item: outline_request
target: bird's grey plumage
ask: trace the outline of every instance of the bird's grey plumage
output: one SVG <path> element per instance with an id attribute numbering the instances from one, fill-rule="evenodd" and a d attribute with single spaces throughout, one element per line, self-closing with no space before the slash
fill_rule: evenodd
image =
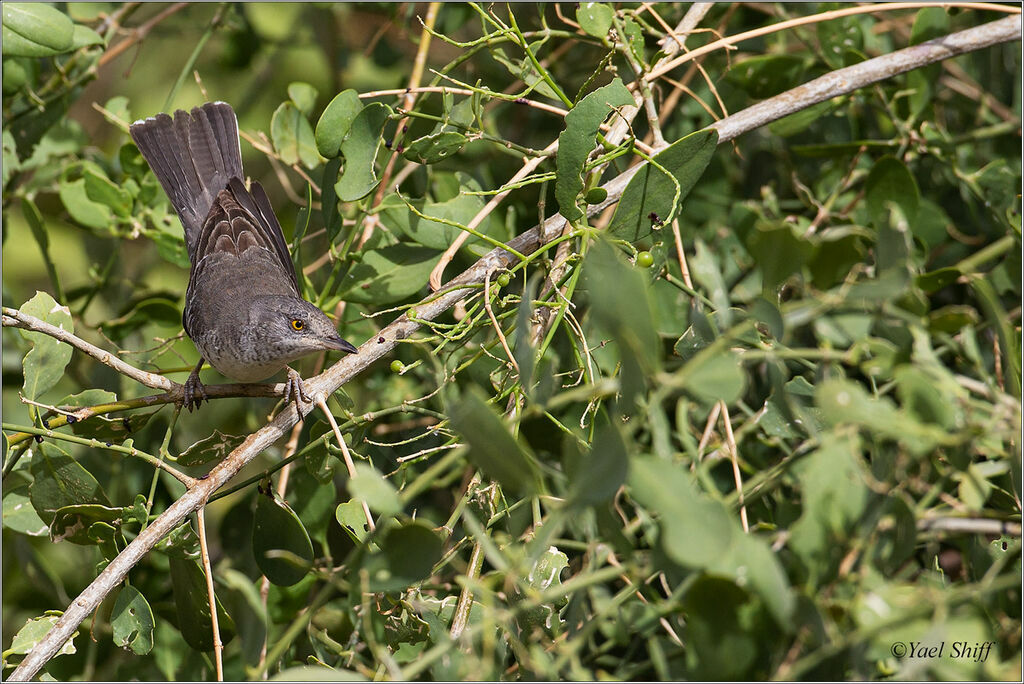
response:
<path id="1" fill-rule="evenodd" d="M 319 309 L 301 298 L 297 276 L 279 223 L 263 188 L 254 181 L 248 190 L 243 182 L 236 118 L 229 104 L 217 102 L 195 108 L 189 113 L 179 110 L 173 117 L 163 114 L 132 124 L 130 134 L 154 172 L 182 221 L 191 267 L 183 320 L 185 330 L 205 359 L 226 376 L 246 382 L 264 379 L 284 368 L 286 364 L 306 354 L 325 349 L 357 351 L 338 335 L 332 323 Z M 185 405 L 201 401 L 195 392 L 205 396 L 196 367 L 186 384 Z M 289 391 L 306 398 L 298 374 L 289 368 Z"/>

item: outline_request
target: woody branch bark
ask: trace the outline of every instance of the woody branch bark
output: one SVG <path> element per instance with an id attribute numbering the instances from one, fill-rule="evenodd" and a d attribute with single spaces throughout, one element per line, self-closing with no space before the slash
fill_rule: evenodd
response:
<path id="1" fill-rule="evenodd" d="M 201 481 L 170 506 L 125 548 L 67 609 L 47 635 L 41 639 L 9 677 L 8 681 L 26 681 L 35 676 L 82 622 L 122 580 L 142 557 L 257 455 L 286 435 L 301 417 L 294 404 L 289 404 L 272 422 L 250 436 Z M 723 142 L 796 111 L 896 75 L 961 54 L 1021 38 L 1021 18 L 1017 14 L 838 70 L 713 124 Z M 421 325 L 403 315 L 361 346 L 358 353 L 344 358 L 319 376 L 306 381 L 307 392 L 315 398 L 313 403 L 302 405 L 302 416 L 316 407 L 316 400 L 325 398 L 395 348 L 399 341 L 412 335 Z M 420 320 L 434 320 L 465 296 L 466 288 L 483 283 L 487 276 L 514 263 L 516 256 L 501 248 L 491 251 L 435 295 L 415 307 Z M 564 219 L 557 215 L 514 238 L 507 246 L 525 255 L 536 250 L 550 234 L 561 229 Z M 601 204 L 588 207 L 588 213 L 596 214 L 619 199 L 627 184 L 641 165 L 636 165 L 604 185 L 609 198 Z"/>

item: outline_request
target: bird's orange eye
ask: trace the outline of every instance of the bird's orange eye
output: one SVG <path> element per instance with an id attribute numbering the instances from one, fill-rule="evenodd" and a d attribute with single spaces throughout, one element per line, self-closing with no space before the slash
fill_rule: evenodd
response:
<path id="1" fill-rule="evenodd" d="M 292 329 L 296 331 L 301 331 L 304 329 L 305 325 L 304 321 L 300 319 L 291 319 L 291 325 Z"/>

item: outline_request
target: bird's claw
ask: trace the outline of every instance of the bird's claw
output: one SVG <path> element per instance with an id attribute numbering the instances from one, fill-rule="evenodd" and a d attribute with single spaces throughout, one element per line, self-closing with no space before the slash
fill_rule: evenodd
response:
<path id="1" fill-rule="evenodd" d="M 184 384 L 183 401 L 183 406 L 191 412 L 200 406 L 203 400 L 210 400 L 200 379 L 197 367 L 190 375 Z"/>
<path id="2" fill-rule="evenodd" d="M 301 417 L 301 410 L 300 401 L 306 403 L 311 403 L 312 399 L 306 392 L 302 379 L 298 372 L 289 367 L 288 370 L 288 378 L 285 384 L 284 398 L 285 406 L 294 397 L 297 411 Z"/>

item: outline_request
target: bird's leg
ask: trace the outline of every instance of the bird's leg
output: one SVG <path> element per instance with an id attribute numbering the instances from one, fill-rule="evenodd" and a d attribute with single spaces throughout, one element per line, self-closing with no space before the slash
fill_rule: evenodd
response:
<path id="1" fill-rule="evenodd" d="M 297 411 L 301 417 L 301 411 L 300 400 L 309 404 L 312 400 L 306 392 L 303 383 L 302 379 L 298 372 L 290 367 L 286 367 L 288 372 L 284 395 L 284 401 L 286 405 L 290 399 L 294 396 Z"/>
<path id="2" fill-rule="evenodd" d="M 184 384 L 184 389 L 183 404 L 190 412 L 199 407 L 204 399 L 209 401 L 205 388 L 200 379 L 199 374 L 200 369 L 204 363 L 204 359 L 200 358 L 197 364 Z"/>

